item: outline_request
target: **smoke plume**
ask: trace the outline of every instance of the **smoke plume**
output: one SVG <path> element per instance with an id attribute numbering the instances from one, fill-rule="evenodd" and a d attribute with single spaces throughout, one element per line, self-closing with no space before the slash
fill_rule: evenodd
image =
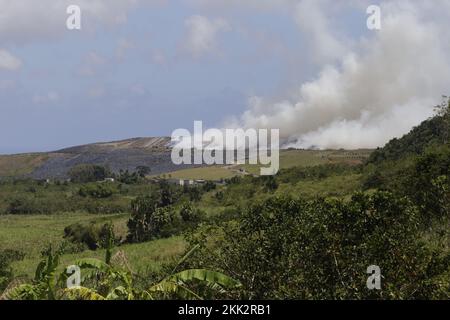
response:
<path id="1" fill-rule="evenodd" d="M 310 7 L 316 19 L 302 19 L 301 29 L 312 34 L 311 41 L 315 39 L 320 42 L 310 44 L 317 56 L 328 60 L 322 63 L 321 70 L 314 80 L 301 84 L 296 93 L 282 101 L 274 102 L 267 98 L 255 97 L 250 98 L 248 108 L 239 118 L 239 125 L 250 128 L 279 128 L 286 147 L 310 148 L 371 148 L 384 145 L 390 139 L 407 133 L 411 128 L 432 115 L 434 105 L 439 103 L 442 94 L 447 94 L 450 89 L 450 56 L 449 52 L 450 8 L 449 1 L 433 1 L 433 5 L 427 1 L 389 1 L 382 4 L 382 27 L 380 31 L 367 32 L 364 37 L 347 46 L 343 41 L 347 37 L 336 37 L 318 13 L 317 7 Z M 304 0 L 299 3 L 297 14 L 300 20 L 309 6 L 314 6 L 316 1 Z M 332 54 L 336 52 L 343 53 L 338 59 Z"/>

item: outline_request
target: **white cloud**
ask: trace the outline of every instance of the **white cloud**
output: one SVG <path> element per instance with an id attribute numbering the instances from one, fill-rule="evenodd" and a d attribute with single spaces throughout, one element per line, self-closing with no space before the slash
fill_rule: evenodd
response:
<path id="1" fill-rule="evenodd" d="M 217 40 L 216 38 L 218 33 L 230 30 L 230 27 L 227 21 L 221 18 L 211 19 L 200 15 L 196 15 L 189 18 L 184 22 L 188 30 L 187 36 L 185 40 L 185 47 L 189 53 L 196 57 L 212 52 L 216 50 Z"/>
<path id="2" fill-rule="evenodd" d="M 19 69 L 22 65 L 22 64 L 21 60 L 14 56 L 9 52 L 3 49 L 0 49 L 0 70 L 3 69 L 13 71 Z"/>
<path id="3" fill-rule="evenodd" d="M 325 63 L 341 57 L 347 52 L 343 42 L 338 40 L 338 35 L 334 34 L 334 30 L 330 27 L 329 22 L 331 14 L 327 12 L 328 3 L 322 0 L 303 0 L 296 5 L 295 15 L 295 19 L 302 32 L 304 33 L 309 41 L 311 49 L 314 53 L 314 59 L 318 62 Z"/>
<path id="4" fill-rule="evenodd" d="M 4 0 L 0 0 L 0 41 L 14 44 L 32 41 L 46 40 L 58 37 L 69 32 L 66 27 L 66 20 L 68 17 L 66 10 L 69 5 L 79 5 L 82 13 L 82 29 L 93 30 L 98 23 L 112 25 L 126 22 L 128 13 L 133 7 L 139 3 L 139 0 L 38 0 L 22 0 L 18 1 Z"/>
<path id="5" fill-rule="evenodd" d="M 298 0 L 240 0 L 186 0 L 186 2 L 192 5 L 221 10 L 226 9 L 239 9 L 262 10 L 268 10 L 272 11 L 278 9 L 284 10 L 288 9 L 290 4 L 294 4 L 298 2 Z"/>
<path id="6" fill-rule="evenodd" d="M 250 101 L 248 110 L 242 115 L 238 124 L 247 127 L 261 127 L 280 128 L 282 137 L 292 146 L 307 148 L 314 146 L 322 148 L 343 148 L 374 147 L 382 145 L 390 139 L 404 134 L 432 114 L 433 106 L 440 101 L 441 94 L 446 94 L 450 88 L 450 59 L 449 53 L 450 35 L 445 31 L 449 29 L 450 11 L 443 12 L 440 6 L 431 6 L 425 1 L 403 1 L 385 1 L 382 5 L 382 31 L 372 33 L 360 42 L 336 63 L 325 65 L 314 80 L 302 84 L 294 96 L 278 102 L 272 102 L 262 97 L 253 97 Z M 314 49 L 317 54 L 325 53 L 335 47 L 337 38 L 326 36 Z M 316 31 L 315 21 L 308 21 L 312 26 L 309 32 L 314 35 Z M 319 24 L 320 28 L 325 27 L 325 33 L 331 34 L 329 29 L 334 27 Z"/>

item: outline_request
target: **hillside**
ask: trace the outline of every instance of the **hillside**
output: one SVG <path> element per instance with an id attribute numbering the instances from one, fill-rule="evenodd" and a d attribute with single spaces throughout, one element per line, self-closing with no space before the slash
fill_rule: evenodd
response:
<path id="1" fill-rule="evenodd" d="M 371 155 L 367 162 L 375 164 L 388 160 L 397 160 L 408 157 L 408 156 L 421 154 L 429 146 L 442 144 L 448 142 L 449 123 L 448 119 L 449 117 L 448 113 L 443 115 L 438 115 L 424 121 L 418 126 L 412 129 L 409 133 L 398 139 L 396 138 L 387 143 L 384 147 L 376 149 Z"/>
<path id="2" fill-rule="evenodd" d="M 146 166 L 150 167 L 153 173 L 158 174 L 182 169 L 189 166 L 175 166 L 170 159 L 169 137 L 153 137 L 151 138 L 136 138 L 118 141 L 96 143 L 71 147 L 47 153 L 40 153 L 16 155 L 8 155 L 0 156 L 0 177 L 29 177 L 37 179 L 42 179 L 53 178 L 62 179 L 67 178 L 67 173 L 70 168 L 79 164 L 94 164 L 107 166 L 114 172 L 121 170 L 134 170 L 139 166 Z"/>

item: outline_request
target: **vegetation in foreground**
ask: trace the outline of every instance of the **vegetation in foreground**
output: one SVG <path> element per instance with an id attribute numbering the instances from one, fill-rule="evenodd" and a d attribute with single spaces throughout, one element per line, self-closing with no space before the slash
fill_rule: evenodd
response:
<path id="1" fill-rule="evenodd" d="M 394 140 L 372 154 L 366 163 L 317 163 L 312 167 L 297 166 L 285 168 L 275 177 L 234 176 L 227 180 L 225 186 L 208 183 L 202 186 L 180 187 L 164 181 L 153 183 L 124 172 L 120 183 L 103 183 L 83 181 L 57 185 L 26 181 L 3 182 L 2 211 L 9 214 L 55 214 L 62 211 L 86 211 L 84 206 L 93 205 L 92 213 L 125 212 L 119 220 L 93 214 L 92 222 L 74 221 L 61 229 L 60 237 L 70 244 L 73 256 L 69 262 L 86 270 L 82 291 L 66 291 L 58 261 L 68 254 L 63 247 L 57 252 L 46 250 L 34 278 L 19 276 L 11 266 L 27 256 L 26 252 L 2 246 L 0 254 L 0 283 L 5 289 L 4 298 L 35 299 L 61 298 L 66 299 L 222 298 L 245 299 L 450 299 L 450 147 L 449 143 L 450 117 L 449 106 L 445 103 L 434 118 L 427 120 L 403 138 Z M 147 270 L 137 273 L 132 271 L 134 262 L 129 261 L 122 248 L 150 243 L 182 236 L 188 244 L 184 256 L 175 254 L 157 270 Z M 367 290 L 367 268 L 370 264 L 379 266 L 382 274 L 382 290 Z M 106 253 L 106 260 L 83 260 L 75 255 L 95 254 Z M 120 204 L 120 210 L 108 210 L 114 204 Z M 110 249 L 117 245 L 117 253 L 113 256 Z"/>

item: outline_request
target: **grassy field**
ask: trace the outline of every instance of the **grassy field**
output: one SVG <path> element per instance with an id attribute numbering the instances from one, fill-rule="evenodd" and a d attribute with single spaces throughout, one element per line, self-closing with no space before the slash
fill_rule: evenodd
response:
<path id="1" fill-rule="evenodd" d="M 115 227 L 115 233 L 123 238 L 126 234 L 126 222 L 128 218 L 128 214 L 110 215 L 97 215 L 74 213 L 69 214 L 12 216 L 0 216 L 0 250 L 7 249 L 15 249 L 25 253 L 25 260 L 13 263 L 13 267 L 17 275 L 23 275 L 32 276 L 39 260 L 41 251 L 50 243 L 57 245 L 63 240 L 63 231 L 66 226 L 79 222 L 94 222 L 98 223 L 112 221 Z M 140 244 L 132 244 L 120 246 L 116 250 L 123 250 L 128 259 L 133 271 L 157 270 L 162 263 L 182 253 L 185 248 L 185 243 L 181 237 L 173 237 Z M 68 265 L 76 259 L 83 257 L 92 257 L 103 258 L 104 250 L 91 251 L 87 250 L 81 253 L 64 255 L 62 259 L 62 265 Z"/>
<path id="2" fill-rule="evenodd" d="M 172 172 L 165 176 L 175 179 L 192 179 L 217 180 L 230 178 L 238 174 L 238 173 L 224 167 L 218 166 L 207 166 L 209 167 L 204 167 L 188 169 Z"/>
<path id="3" fill-rule="evenodd" d="M 113 251 L 113 262 L 114 260 L 114 254 L 120 251 L 124 252 L 128 265 L 133 273 L 146 273 L 150 271 L 158 271 L 164 263 L 168 262 L 181 256 L 185 250 L 186 245 L 182 237 L 175 236 L 169 238 L 156 240 L 148 242 L 136 244 L 129 244 L 116 247 Z M 76 259 L 85 258 L 97 258 L 103 260 L 105 255 L 105 250 L 99 250 L 93 251 L 88 250 L 75 254 L 66 254 L 61 257 L 61 269 L 69 265 L 73 264 Z M 32 258 L 26 258 L 22 261 L 14 262 L 12 265 L 16 275 L 32 277 L 39 260 L 39 256 Z"/>
<path id="4" fill-rule="evenodd" d="M 350 174 L 348 175 L 333 176 L 320 180 L 315 180 L 298 182 L 294 185 L 286 184 L 281 184 L 275 193 L 277 195 L 282 195 L 289 194 L 309 198 L 318 196 L 329 197 L 337 197 L 349 195 L 357 190 L 361 183 L 361 175 L 357 174 Z"/>
<path id="5" fill-rule="evenodd" d="M 25 256 L 24 260 L 13 263 L 14 274 L 32 276 L 40 257 L 42 251 L 49 243 L 57 245 L 63 241 L 64 228 L 75 223 L 106 223 L 110 221 L 114 224 L 115 234 L 124 239 L 127 233 L 127 223 L 130 213 L 114 214 L 90 214 L 80 209 L 80 212 L 31 215 L 0 215 L 0 250 L 13 249 L 23 252 Z M 139 244 L 122 245 L 116 249 L 124 252 L 132 269 L 136 272 L 155 271 L 165 262 L 178 257 L 185 249 L 186 244 L 180 235 L 168 238 Z M 295 183 L 281 183 L 275 194 L 289 194 L 308 198 L 318 196 L 345 196 L 359 188 L 361 176 L 358 174 L 347 174 L 320 179 L 299 181 Z M 11 200 L 18 195 L 24 196 L 48 206 L 54 200 L 63 201 L 57 206 L 69 201 L 84 201 L 88 203 L 93 199 L 76 197 L 80 185 L 75 184 L 65 185 L 31 185 L 25 184 L 6 184 L 1 186 L 0 207 L 5 209 Z M 367 150 L 349 151 L 329 151 L 283 150 L 280 155 L 280 168 L 305 167 L 333 163 L 359 163 L 371 153 Z M 229 186 L 221 186 L 216 190 L 204 194 L 202 201 L 195 205 L 211 218 L 222 214 L 229 206 L 246 203 L 251 192 L 255 190 L 255 186 L 238 184 Z M 168 178 L 218 180 L 248 173 L 259 174 L 259 166 L 244 165 L 242 166 L 213 166 L 183 170 L 164 175 Z M 102 208 L 110 203 L 119 203 L 125 208 L 129 208 L 129 202 L 138 195 L 151 193 L 154 187 L 143 183 L 143 185 L 125 186 L 110 198 L 95 200 Z M 87 257 L 103 258 L 105 250 L 87 251 L 75 254 L 67 254 L 62 257 L 62 265 L 70 265 L 76 258 Z M 252 201 L 260 200 L 269 194 L 257 192 L 251 195 Z M 223 202 L 219 202 L 214 196 L 219 191 L 229 195 Z"/>
<path id="6" fill-rule="evenodd" d="M 298 166 L 305 167 L 333 163 L 350 163 L 357 164 L 367 159 L 372 151 L 364 149 L 358 150 L 292 150 L 280 150 L 280 169 L 289 168 Z M 253 165 L 247 164 L 236 166 L 212 166 L 175 171 L 165 175 L 175 179 L 192 179 L 217 180 L 230 178 L 237 175 L 241 175 L 247 173 L 255 175 L 259 175 L 261 165 Z"/>
<path id="7" fill-rule="evenodd" d="M 0 155 L 0 176 L 5 177 L 9 177 L 23 175 L 31 173 L 34 169 L 46 161 L 50 157 L 46 154 L 20 154 L 16 155 Z"/>

